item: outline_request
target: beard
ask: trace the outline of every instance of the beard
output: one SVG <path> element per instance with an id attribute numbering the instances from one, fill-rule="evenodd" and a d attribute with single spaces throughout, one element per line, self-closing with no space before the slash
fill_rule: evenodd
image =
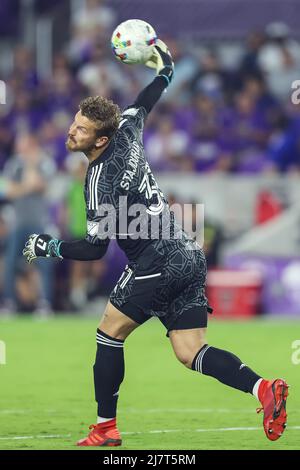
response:
<path id="1" fill-rule="evenodd" d="M 74 140 L 69 137 L 68 138 L 65 144 L 68 151 L 73 152 L 82 152 L 85 154 L 87 154 L 91 152 L 95 147 L 94 143 L 90 143 L 80 144 L 78 143 Z"/>
<path id="2" fill-rule="evenodd" d="M 76 146 L 77 145 L 75 141 L 71 140 L 70 137 L 69 137 L 65 143 L 65 145 L 68 151 L 72 152 L 73 151 L 77 151 Z"/>

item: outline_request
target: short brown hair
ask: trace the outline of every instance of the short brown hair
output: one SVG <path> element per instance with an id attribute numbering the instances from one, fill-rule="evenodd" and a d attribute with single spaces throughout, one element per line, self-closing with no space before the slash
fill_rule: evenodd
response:
<path id="1" fill-rule="evenodd" d="M 97 96 L 93 97 L 89 97 L 81 101 L 79 105 L 79 108 L 83 116 L 87 117 L 90 120 L 95 123 L 97 127 L 97 132 L 96 130 L 97 137 L 106 136 L 109 138 L 114 134 L 117 129 L 119 125 L 120 119 L 120 110 L 119 106 L 112 101 L 105 98 L 101 96 Z"/>

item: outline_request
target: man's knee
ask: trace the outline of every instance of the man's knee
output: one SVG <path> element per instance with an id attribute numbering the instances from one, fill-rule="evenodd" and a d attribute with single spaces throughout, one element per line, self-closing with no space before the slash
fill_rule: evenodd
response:
<path id="1" fill-rule="evenodd" d="M 109 302 L 98 327 L 103 332 L 111 337 L 116 339 L 125 340 L 131 332 L 139 326 L 138 324 L 122 313 L 117 309 Z"/>
<path id="2" fill-rule="evenodd" d="M 184 330 L 174 330 L 170 332 L 170 338 L 172 345 L 173 349 L 178 360 L 184 365 L 188 368 L 191 368 L 194 359 L 196 355 L 199 351 L 206 343 L 205 334 L 206 336 L 206 328 L 198 328 L 200 329 Z"/>
<path id="3" fill-rule="evenodd" d="M 175 353 L 177 358 L 185 367 L 190 368 L 191 368 L 192 363 L 193 359 L 191 355 L 190 353 L 189 355 L 189 351 L 181 351 Z"/>
<path id="4" fill-rule="evenodd" d="M 199 343 L 199 347 L 198 345 L 197 348 L 184 348 L 177 350 L 175 350 L 175 354 L 178 360 L 186 367 L 190 369 L 192 368 L 192 364 L 196 355 L 200 350 L 206 343 L 204 341 Z"/>

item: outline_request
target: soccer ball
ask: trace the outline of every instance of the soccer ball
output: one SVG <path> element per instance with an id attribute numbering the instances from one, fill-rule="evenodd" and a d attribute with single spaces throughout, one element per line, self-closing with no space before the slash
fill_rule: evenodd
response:
<path id="1" fill-rule="evenodd" d="M 144 64 L 152 55 L 154 46 L 157 40 L 157 36 L 155 31 L 151 25 L 144 21 L 136 19 L 128 20 L 120 24 L 115 30 L 112 35 L 111 42 L 112 49 L 117 59 L 127 64 Z"/>

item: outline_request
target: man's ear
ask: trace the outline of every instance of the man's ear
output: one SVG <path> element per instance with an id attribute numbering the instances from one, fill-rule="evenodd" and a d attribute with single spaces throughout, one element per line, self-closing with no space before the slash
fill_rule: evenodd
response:
<path id="1" fill-rule="evenodd" d="M 109 139 L 105 136 L 102 136 L 98 138 L 97 139 L 95 143 L 95 147 L 100 149 L 101 148 L 106 145 Z"/>

